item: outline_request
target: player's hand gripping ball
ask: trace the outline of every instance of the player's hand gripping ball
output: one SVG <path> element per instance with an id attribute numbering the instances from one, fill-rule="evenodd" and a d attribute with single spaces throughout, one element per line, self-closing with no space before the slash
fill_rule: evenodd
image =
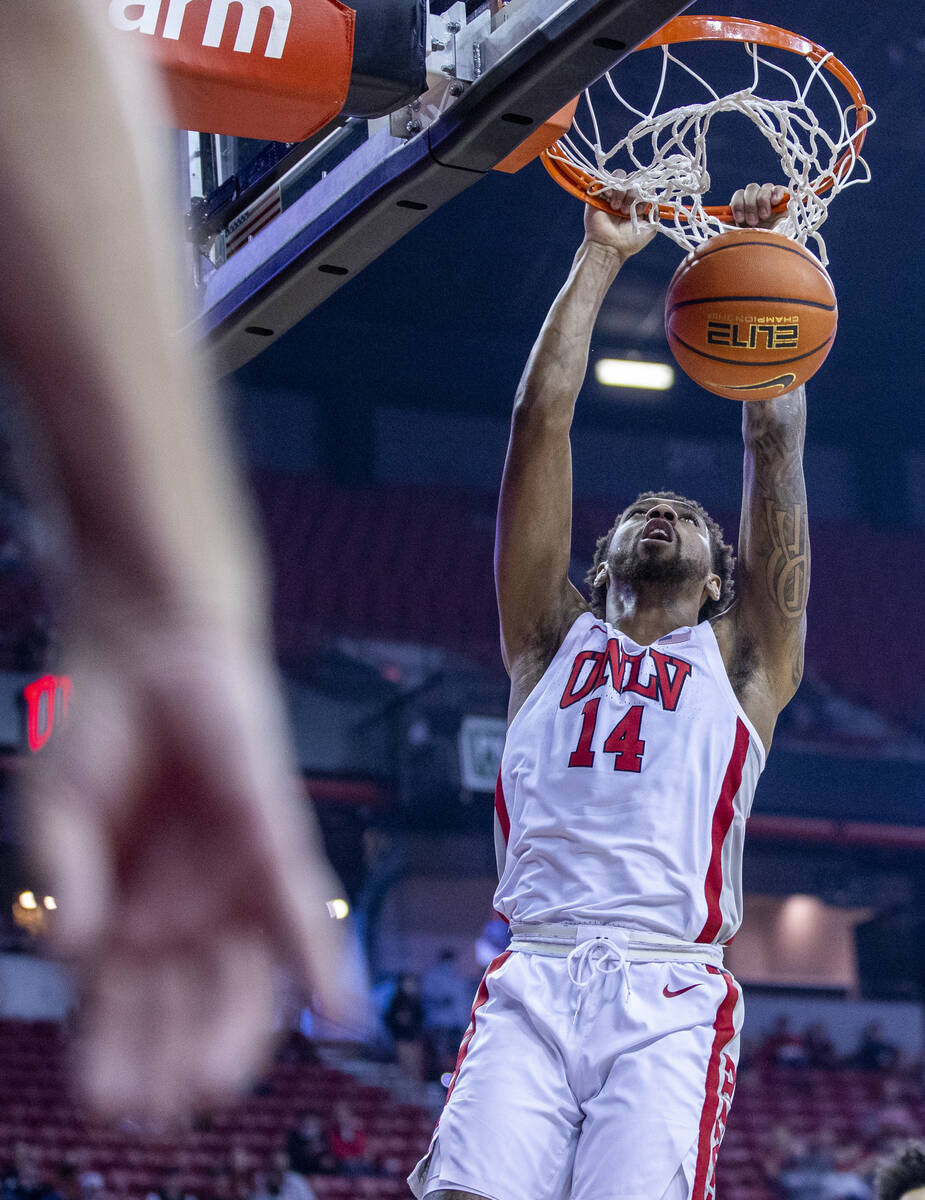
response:
<path id="1" fill-rule="evenodd" d="M 823 363 L 834 341 L 837 325 L 837 305 L 832 281 L 821 262 L 803 246 L 765 227 L 734 229 L 710 239 L 686 257 L 673 276 L 666 296 L 665 319 L 669 345 L 679 365 L 696 383 L 715 394 L 739 400 L 766 400 L 783 394 L 807 381 Z M 755 226 L 771 217 L 772 200 L 784 189 L 752 185 L 733 196 L 732 207 L 736 219 Z"/>

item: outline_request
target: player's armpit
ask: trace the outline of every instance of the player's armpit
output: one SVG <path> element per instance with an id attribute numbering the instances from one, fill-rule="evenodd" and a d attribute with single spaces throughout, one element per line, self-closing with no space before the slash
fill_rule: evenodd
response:
<path id="1" fill-rule="evenodd" d="M 805 389 L 799 388 L 776 400 L 746 402 L 742 418 L 745 449 L 742 509 L 739 540 L 738 603 L 735 622 L 757 649 L 763 676 L 767 678 L 778 711 L 792 698 L 802 675 L 806 609 L 810 575 L 810 554 L 806 495 L 802 460 L 806 420 Z"/>

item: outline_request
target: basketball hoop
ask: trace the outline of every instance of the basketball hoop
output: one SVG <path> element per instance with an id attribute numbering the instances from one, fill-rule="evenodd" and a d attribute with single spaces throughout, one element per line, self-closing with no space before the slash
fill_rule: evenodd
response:
<path id="1" fill-rule="evenodd" d="M 594 136 L 583 131 L 578 116 L 568 133 L 540 155 L 544 165 L 556 181 L 577 198 L 606 211 L 612 211 L 600 194 L 608 188 L 634 189 L 644 207 L 630 218 L 660 224 L 664 232 L 688 251 L 735 224 L 729 205 L 705 206 L 701 200 L 710 187 L 706 143 L 711 120 L 720 112 L 736 112 L 748 118 L 771 146 L 780 162 L 789 194 L 773 211 L 783 217 L 776 230 L 803 244 L 813 236 L 824 263 L 828 260 L 820 233 L 831 199 L 849 185 L 870 180 L 870 171 L 860 152 L 867 130 L 875 118 L 854 75 L 832 53 L 805 38 L 772 25 L 738 18 L 694 15 L 675 18 L 637 49 L 662 49 L 662 65 L 656 95 L 647 112 L 633 106 L 621 95 L 608 71 L 595 87 L 607 85 L 611 94 L 637 121 L 609 150 L 603 146 L 599 120 L 589 89 L 582 94 Z M 741 42 L 751 62 L 751 83 L 722 97 L 671 49 L 675 45 L 694 42 Z M 707 91 L 709 99 L 658 113 L 671 63 L 682 70 Z M 787 77 L 794 88 L 792 98 L 764 99 L 757 92 L 761 66 Z M 763 47 L 786 51 L 803 58 L 810 72 L 803 85 L 792 72 L 759 53 Z M 837 114 L 828 131 L 810 106 L 807 95 L 815 85 L 826 93 Z M 850 103 L 841 103 L 829 76 L 844 88 Z"/>

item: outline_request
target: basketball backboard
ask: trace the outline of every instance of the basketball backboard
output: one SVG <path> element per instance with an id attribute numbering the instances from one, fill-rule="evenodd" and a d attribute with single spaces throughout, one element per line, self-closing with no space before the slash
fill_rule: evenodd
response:
<path id="1" fill-rule="evenodd" d="M 430 0 L 427 35 L 427 90 L 409 105 L 387 116 L 372 119 L 340 118 L 307 141 L 295 144 L 263 143 L 210 134 L 182 134 L 181 149 L 185 192 L 190 204 L 190 234 L 198 332 L 214 346 L 220 370 L 232 371 L 248 362 L 439 207 L 497 167 L 538 127 L 688 4 L 688 0 L 495 0 L 479 5 Z"/>

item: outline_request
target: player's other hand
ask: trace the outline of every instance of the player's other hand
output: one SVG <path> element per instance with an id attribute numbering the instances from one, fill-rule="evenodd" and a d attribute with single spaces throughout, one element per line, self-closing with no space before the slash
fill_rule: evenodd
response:
<path id="1" fill-rule="evenodd" d="M 607 212 L 590 205 L 585 205 L 584 222 L 586 241 L 602 244 L 619 253 L 625 260 L 645 247 L 657 233 L 658 225 L 649 222 L 641 213 L 635 229 L 630 219 L 634 206 L 640 202 L 632 189 L 609 188 L 600 193 L 601 198 L 611 206 L 612 212 Z"/>
<path id="2" fill-rule="evenodd" d="M 761 185 L 752 181 L 746 187 L 736 191 L 729 202 L 735 225 L 772 229 L 786 216 L 786 212 L 775 214 L 772 210 L 783 202 L 789 191 L 785 186 L 768 183 Z"/>
<path id="3" fill-rule="evenodd" d="M 68 722 L 40 757 L 25 789 L 33 855 L 58 902 L 56 948 L 76 965 L 84 996 L 77 1056 L 77 1084 L 85 1099 L 103 1114 L 141 1113 L 167 1120 L 229 1096 L 265 1064 L 274 1025 L 273 978 L 279 965 L 294 965 L 330 1015 L 362 1024 L 365 998 L 359 971 L 354 971 L 324 903 L 339 894 L 291 764 L 283 708 L 267 652 L 247 637 L 164 617 L 156 621 L 133 619 L 126 628 L 80 634 L 67 664 L 75 685 Z"/>

